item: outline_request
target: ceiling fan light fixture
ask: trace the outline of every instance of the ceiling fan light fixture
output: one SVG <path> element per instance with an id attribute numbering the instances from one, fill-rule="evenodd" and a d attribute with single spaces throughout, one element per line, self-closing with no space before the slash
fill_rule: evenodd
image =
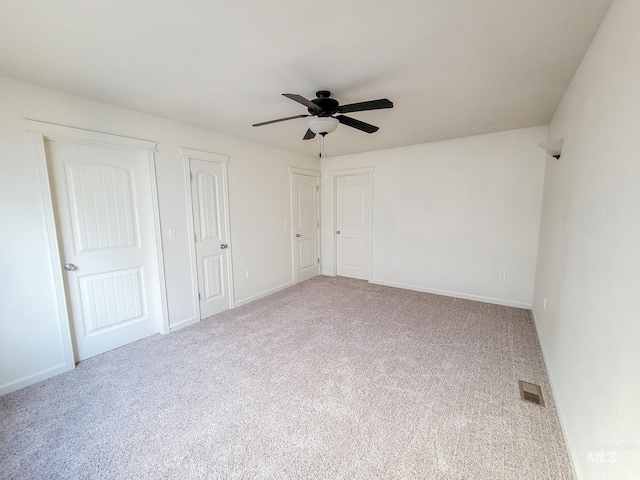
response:
<path id="1" fill-rule="evenodd" d="M 336 118 L 330 117 L 311 117 L 309 120 L 309 129 L 316 134 L 323 135 L 334 132 L 337 128 L 340 122 Z"/>

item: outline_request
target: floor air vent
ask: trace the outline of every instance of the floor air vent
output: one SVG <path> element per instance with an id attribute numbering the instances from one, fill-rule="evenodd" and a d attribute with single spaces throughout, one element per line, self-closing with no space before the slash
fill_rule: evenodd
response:
<path id="1" fill-rule="evenodd" d="M 523 400 L 543 406 L 545 406 L 544 401 L 542 394 L 541 388 L 539 385 L 519 380 L 519 388 L 522 401 Z"/>

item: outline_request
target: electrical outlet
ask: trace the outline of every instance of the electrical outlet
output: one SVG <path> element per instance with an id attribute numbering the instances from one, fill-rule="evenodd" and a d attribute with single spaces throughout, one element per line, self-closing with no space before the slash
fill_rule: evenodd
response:
<path id="1" fill-rule="evenodd" d="M 492 271 L 492 277 L 497 278 L 498 278 L 498 271 L 494 271 L 493 273 Z"/>
<path id="2" fill-rule="evenodd" d="M 168 238 L 171 239 L 176 239 L 176 229 L 174 228 L 169 228 L 168 231 Z"/>
<path id="3" fill-rule="evenodd" d="M 393 266 L 397 266 L 397 261 L 396 259 L 392 259 L 392 264 Z"/>
<path id="4" fill-rule="evenodd" d="M 251 270 L 247 270 L 246 273 L 246 277 L 247 279 L 251 278 Z"/>
<path id="5" fill-rule="evenodd" d="M 509 272 L 507 271 L 500 271 L 499 274 L 499 278 L 505 280 L 509 279 Z"/>

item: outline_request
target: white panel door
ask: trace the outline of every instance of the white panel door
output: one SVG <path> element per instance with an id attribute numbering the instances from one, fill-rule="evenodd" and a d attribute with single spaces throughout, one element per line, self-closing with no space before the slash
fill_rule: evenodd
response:
<path id="1" fill-rule="evenodd" d="M 51 175 L 52 192 L 62 259 L 65 264 L 65 285 L 69 303 L 76 361 L 82 360 L 161 331 L 162 319 L 159 280 L 155 259 L 155 229 L 153 221 L 152 197 L 146 152 L 122 150 L 100 146 L 83 145 L 48 139 L 45 143 L 46 156 Z"/>
<path id="2" fill-rule="evenodd" d="M 223 168 L 221 163 L 192 159 L 190 161 L 192 202 L 199 298 L 200 298 L 200 319 L 205 318 L 229 309 L 230 305 L 230 294 L 228 280 L 229 257 L 227 223 L 225 217 Z"/>
<path id="3" fill-rule="evenodd" d="M 295 282 L 298 283 L 309 279 L 319 274 L 319 214 L 318 191 L 318 177 L 299 174 L 292 174 L 293 202 L 293 210 L 294 258 Z"/>
<path id="4" fill-rule="evenodd" d="M 368 279 L 369 275 L 370 244 L 369 233 L 370 210 L 369 191 L 369 174 L 342 176 L 336 178 L 336 217 L 337 275 L 342 276 L 361 279 Z"/>

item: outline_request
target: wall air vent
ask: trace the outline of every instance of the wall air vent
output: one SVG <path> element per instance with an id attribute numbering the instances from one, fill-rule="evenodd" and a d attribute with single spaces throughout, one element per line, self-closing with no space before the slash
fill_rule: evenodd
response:
<path id="1" fill-rule="evenodd" d="M 540 405 L 544 407 L 545 405 L 541 389 L 539 385 L 519 380 L 519 387 L 521 399 L 526 401 Z"/>

